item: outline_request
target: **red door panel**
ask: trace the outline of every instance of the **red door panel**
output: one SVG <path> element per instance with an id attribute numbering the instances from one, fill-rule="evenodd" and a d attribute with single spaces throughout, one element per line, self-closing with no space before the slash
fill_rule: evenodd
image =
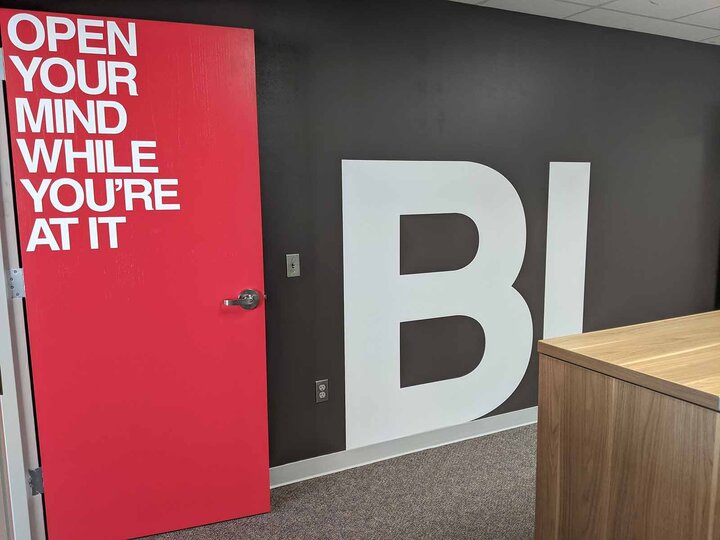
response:
<path id="1" fill-rule="evenodd" d="M 253 34 L 251 30 L 144 21 L 0 10 L 20 245 L 26 283 L 29 338 L 49 539 L 128 538 L 269 511 L 264 304 L 251 311 L 222 304 L 248 287 L 263 292 L 262 248 Z M 44 142 L 48 150 L 44 159 L 36 141 Z"/>

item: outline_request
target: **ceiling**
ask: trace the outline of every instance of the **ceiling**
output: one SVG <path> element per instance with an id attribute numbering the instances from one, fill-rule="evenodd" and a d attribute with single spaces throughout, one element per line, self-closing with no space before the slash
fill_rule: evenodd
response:
<path id="1" fill-rule="evenodd" d="M 492 8 L 514 11 L 584 23 L 659 35 L 716 45 L 720 45 L 720 0 L 450 0 L 452 1 Z"/>

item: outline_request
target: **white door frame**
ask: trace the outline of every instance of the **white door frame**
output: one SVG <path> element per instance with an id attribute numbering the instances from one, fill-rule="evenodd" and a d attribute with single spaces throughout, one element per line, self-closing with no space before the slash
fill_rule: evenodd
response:
<path id="1" fill-rule="evenodd" d="M 21 268 L 17 235 L 6 111 L 5 106 L 6 96 L 4 87 L 0 87 L 0 206 L 2 214 L 0 221 L 0 373 L 4 393 L 0 397 L 0 405 L 2 409 L 2 436 L 5 442 L 3 460 L 7 475 L 7 485 L 1 488 L 9 490 L 10 529 L 14 540 L 40 540 L 46 538 L 42 496 L 32 496 L 26 471 L 38 467 L 39 461 L 30 368 L 27 341 L 24 300 L 20 298 L 13 298 L 9 291 L 8 274 L 10 269 Z"/>

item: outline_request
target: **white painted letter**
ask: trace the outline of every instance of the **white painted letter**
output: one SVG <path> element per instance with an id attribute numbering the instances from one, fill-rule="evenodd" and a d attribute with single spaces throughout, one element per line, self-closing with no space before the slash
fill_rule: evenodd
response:
<path id="1" fill-rule="evenodd" d="M 47 16 L 48 36 L 48 50 L 56 53 L 58 49 L 57 45 L 58 41 L 67 41 L 71 39 L 75 36 L 75 26 L 71 20 L 65 17 Z M 63 32 L 59 32 L 57 27 L 62 25 L 66 30 Z"/>
<path id="2" fill-rule="evenodd" d="M 28 13 L 19 13 L 12 16 L 8 24 L 8 29 L 10 40 L 17 48 L 26 51 L 33 51 L 39 49 L 45 41 L 45 33 L 44 26 L 38 18 Z M 23 21 L 30 22 L 34 29 L 35 39 L 28 43 L 21 40 L 18 35 L 18 24 Z"/>
<path id="3" fill-rule="evenodd" d="M 590 174 L 590 163 L 550 162 L 548 209 L 545 288 L 544 323 L 544 337 L 548 338 L 581 333 L 583 328 L 584 293 Z"/>
<path id="4" fill-rule="evenodd" d="M 23 79 L 23 87 L 25 92 L 33 92 L 33 78 L 41 62 L 41 57 L 33 57 L 30 62 L 30 66 L 26 67 L 18 56 L 10 56 L 10 58 Z"/>
<path id="5" fill-rule="evenodd" d="M 525 255 L 526 227 L 522 203 L 511 183 L 500 173 L 479 163 L 457 162 L 343 161 L 343 219 L 346 409 L 346 446 L 353 448 L 466 422 L 483 416 L 503 403 L 515 390 L 526 373 L 532 348 L 533 326 L 527 303 L 513 287 Z M 474 318 L 484 329 L 487 345 L 481 362 L 471 373 L 458 378 L 401 388 L 399 346 L 400 322 L 458 315 Z M 400 215 L 460 213 L 474 220 L 480 236 L 478 253 L 473 261 L 461 270 L 405 275 L 399 273 Z"/>
<path id="6" fill-rule="evenodd" d="M 21 183 L 33 200 L 34 212 L 43 212 L 43 205 L 42 200 L 51 182 L 52 181 L 48 178 L 43 179 L 37 191 L 29 179 L 25 178 L 21 179 Z"/>

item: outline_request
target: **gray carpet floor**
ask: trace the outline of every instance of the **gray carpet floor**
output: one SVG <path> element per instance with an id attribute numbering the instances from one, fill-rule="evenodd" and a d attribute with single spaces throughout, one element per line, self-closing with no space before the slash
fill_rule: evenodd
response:
<path id="1" fill-rule="evenodd" d="M 316 540 L 472 539 L 507 540 L 531 539 L 534 533 L 534 512 L 536 433 L 535 426 L 528 426 L 420 452 L 274 489 L 272 493 L 272 513 L 150 537 L 156 540 Z"/>

